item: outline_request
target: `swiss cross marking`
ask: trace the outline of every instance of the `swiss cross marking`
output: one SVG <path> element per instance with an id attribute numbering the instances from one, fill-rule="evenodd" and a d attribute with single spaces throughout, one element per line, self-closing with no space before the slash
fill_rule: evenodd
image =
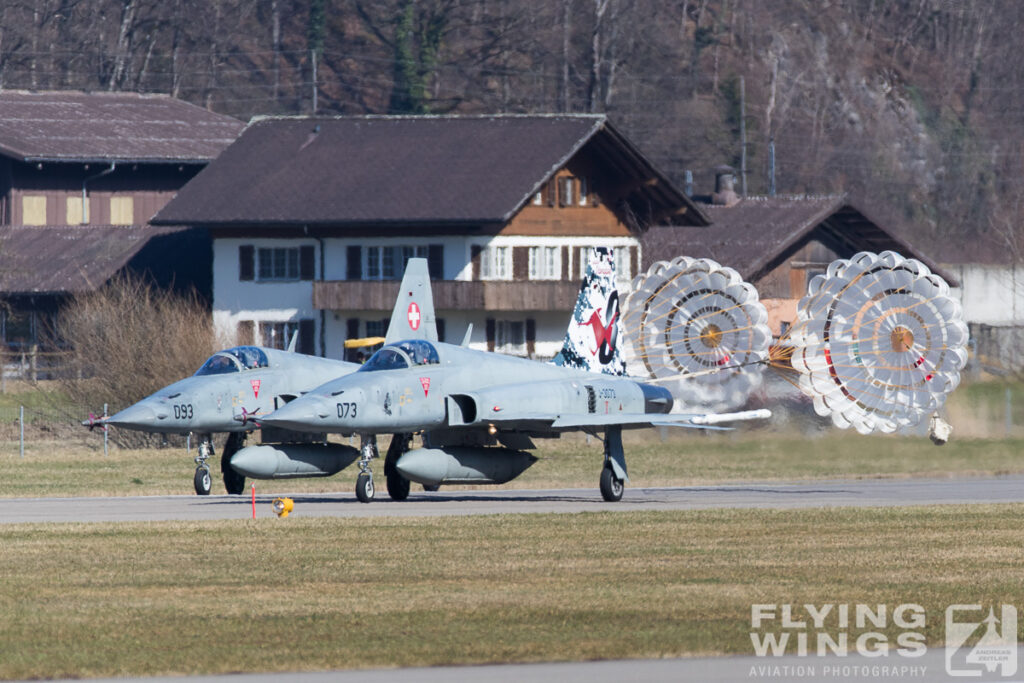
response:
<path id="1" fill-rule="evenodd" d="M 416 302 L 410 302 L 408 309 L 408 320 L 410 327 L 413 331 L 416 331 L 420 325 L 421 317 L 420 308 Z"/>

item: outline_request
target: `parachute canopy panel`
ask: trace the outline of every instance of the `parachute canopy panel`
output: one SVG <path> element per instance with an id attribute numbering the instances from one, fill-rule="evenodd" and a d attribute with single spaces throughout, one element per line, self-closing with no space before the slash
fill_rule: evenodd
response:
<path id="1" fill-rule="evenodd" d="M 808 293 L 799 303 L 796 320 L 787 338 L 780 340 L 780 346 L 792 351 L 791 366 L 800 373 L 799 387 L 813 399 L 817 414 L 830 417 L 838 427 L 853 427 L 862 433 L 890 432 L 916 425 L 923 417 L 936 411 L 959 383 L 959 373 L 966 363 L 967 329 L 959 302 L 950 295 L 948 284 L 919 261 L 888 251 L 877 254 L 865 252 L 832 263 L 825 274 L 816 276 L 809 284 Z"/>
<path id="2" fill-rule="evenodd" d="M 737 407 L 746 401 L 750 393 L 760 385 L 762 365 L 767 358 L 771 339 L 766 310 L 753 286 L 743 281 L 735 270 L 722 266 L 713 260 L 679 257 L 670 262 L 658 262 L 633 281 L 632 291 L 626 301 L 623 318 L 624 349 L 630 374 L 647 377 L 668 388 L 684 405 L 720 409 Z"/>

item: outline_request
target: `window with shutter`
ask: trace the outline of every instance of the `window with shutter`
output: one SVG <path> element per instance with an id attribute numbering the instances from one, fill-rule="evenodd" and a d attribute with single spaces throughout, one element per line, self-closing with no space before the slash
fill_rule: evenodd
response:
<path id="1" fill-rule="evenodd" d="M 428 269 L 431 280 L 440 280 L 444 279 L 444 249 L 442 244 L 431 244 L 428 248 Z"/>
<path id="2" fill-rule="evenodd" d="M 360 246 L 354 245 L 347 247 L 346 254 L 346 280 L 358 280 L 362 279 L 362 250 Z"/>
<path id="3" fill-rule="evenodd" d="M 237 322 L 236 343 L 239 345 L 251 345 L 254 341 L 254 321 L 250 320 L 242 320 Z"/>
<path id="4" fill-rule="evenodd" d="M 315 249 L 312 245 L 300 246 L 299 262 L 300 280 L 309 281 L 315 279 Z"/>
<path id="5" fill-rule="evenodd" d="M 255 248 L 251 245 L 241 245 L 239 248 L 239 281 L 250 281 L 254 280 L 255 269 L 254 265 L 255 253 Z"/>

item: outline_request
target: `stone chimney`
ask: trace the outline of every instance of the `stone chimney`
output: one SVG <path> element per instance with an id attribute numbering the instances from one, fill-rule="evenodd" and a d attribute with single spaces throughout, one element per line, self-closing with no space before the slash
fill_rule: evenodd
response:
<path id="1" fill-rule="evenodd" d="M 720 166 L 715 169 L 715 191 L 712 196 L 712 204 L 726 206 L 731 206 L 739 202 L 740 198 L 734 189 L 735 179 L 735 172 L 733 168 L 729 166 Z"/>

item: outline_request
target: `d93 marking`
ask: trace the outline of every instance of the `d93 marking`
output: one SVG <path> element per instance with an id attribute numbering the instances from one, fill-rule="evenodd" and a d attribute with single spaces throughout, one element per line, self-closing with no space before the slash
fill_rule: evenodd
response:
<path id="1" fill-rule="evenodd" d="M 194 413 L 193 404 L 174 404 L 173 406 L 174 418 L 178 420 L 189 420 L 193 418 Z"/>

